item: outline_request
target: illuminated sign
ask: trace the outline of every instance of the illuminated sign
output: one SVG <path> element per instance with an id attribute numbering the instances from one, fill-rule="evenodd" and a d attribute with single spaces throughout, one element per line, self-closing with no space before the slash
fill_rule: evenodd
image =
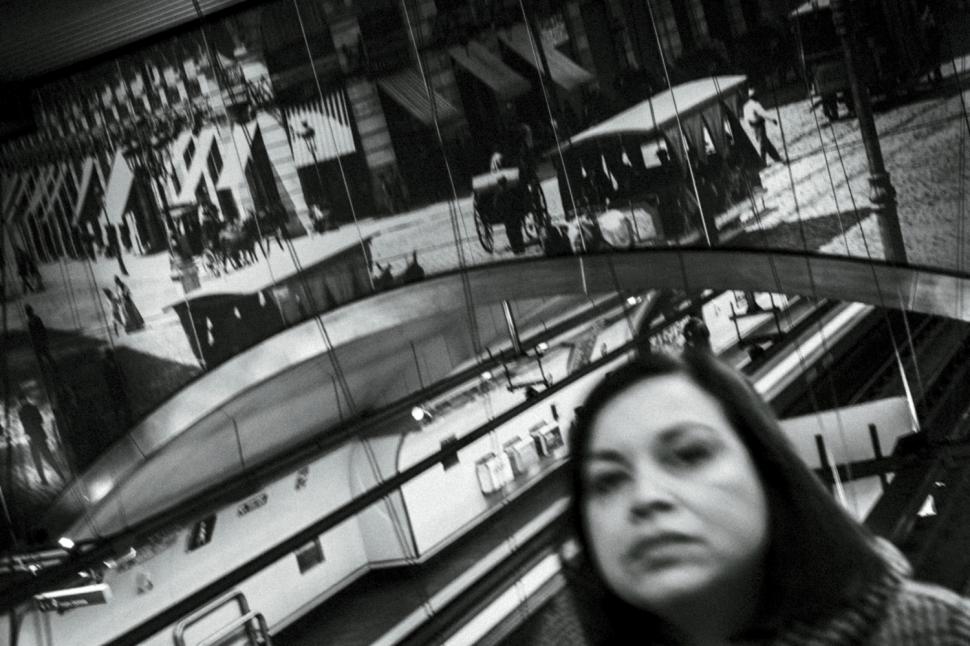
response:
<path id="1" fill-rule="evenodd" d="M 212 514 L 197 522 L 192 528 L 189 534 L 188 545 L 188 551 L 192 551 L 209 543 L 212 539 L 212 535 L 216 519 L 216 515 Z"/>
<path id="2" fill-rule="evenodd" d="M 262 492 L 238 506 L 237 513 L 239 517 L 244 516 L 253 511 L 260 508 L 265 505 L 268 499 L 268 493 Z"/>
<path id="3" fill-rule="evenodd" d="M 111 589 L 106 583 L 92 585 L 49 592 L 35 595 L 34 599 L 37 609 L 44 612 L 57 611 L 61 612 L 66 610 L 93 605 L 102 605 L 108 603 L 111 599 Z"/>

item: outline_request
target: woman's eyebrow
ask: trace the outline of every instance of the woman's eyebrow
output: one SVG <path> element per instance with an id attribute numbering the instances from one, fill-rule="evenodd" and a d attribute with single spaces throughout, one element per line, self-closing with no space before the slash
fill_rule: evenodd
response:
<path id="1" fill-rule="evenodd" d="M 699 422 L 681 422 L 664 429 L 657 434 L 657 441 L 666 442 L 676 440 L 685 435 L 689 435 L 695 433 L 699 433 L 705 435 L 711 435 L 715 434 L 715 430 L 706 424 Z"/>
<path id="2" fill-rule="evenodd" d="M 624 454 L 618 451 L 611 449 L 601 449 L 586 453 L 584 457 L 584 462 L 599 461 L 611 462 L 615 463 L 626 464 L 627 460 Z"/>

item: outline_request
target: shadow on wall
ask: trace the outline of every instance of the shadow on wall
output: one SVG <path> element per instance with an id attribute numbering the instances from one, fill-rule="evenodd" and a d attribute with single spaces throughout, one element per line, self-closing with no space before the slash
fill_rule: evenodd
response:
<path id="1" fill-rule="evenodd" d="M 5 367 L 9 379 L 4 383 L 6 408 L 0 410 L 0 424 L 3 428 L 0 444 L 0 483 L 6 496 L 15 536 L 27 540 L 35 539 L 33 521 L 41 517 L 52 500 L 74 475 L 84 471 L 111 445 L 124 436 L 136 420 L 155 407 L 181 385 L 192 379 L 201 370 L 124 347 L 111 350 L 105 340 L 56 330 L 48 330 L 52 361 L 45 359 L 39 363 L 26 332 L 11 332 L 4 339 Z M 37 408 L 50 457 L 41 454 L 43 441 L 33 441 L 41 435 L 35 431 L 32 438 L 24 424 L 22 393 Z M 3 532 L 0 549 L 9 538 L 9 532 Z"/>

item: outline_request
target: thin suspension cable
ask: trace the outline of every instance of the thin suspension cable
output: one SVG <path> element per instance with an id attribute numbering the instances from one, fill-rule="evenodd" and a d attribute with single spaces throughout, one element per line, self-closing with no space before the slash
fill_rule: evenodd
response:
<path id="1" fill-rule="evenodd" d="M 563 172 L 570 201 L 575 217 L 580 217 L 569 173 L 566 166 L 559 129 L 558 121 L 553 113 L 548 89 L 545 82 L 544 73 L 541 69 L 537 74 L 541 91 L 556 145 L 557 152 Z M 538 49 L 542 44 L 536 43 L 530 25 L 530 20 L 524 5 L 524 0 L 518 0 L 521 13 L 533 56 L 533 60 L 537 68 L 541 68 L 541 57 Z M 580 229 L 580 240 L 584 254 L 588 250 L 585 237 Z M 580 266 L 583 277 L 584 292 L 586 283 L 583 259 L 580 257 Z"/>
<path id="2" fill-rule="evenodd" d="M 958 70 L 954 54 L 956 50 L 949 30 L 944 28 L 943 32 L 948 54 L 951 56 L 950 63 L 952 67 L 958 88 L 962 113 L 967 131 L 970 132 L 970 114 L 964 94 L 964 88 L 962 78 L 967 62 L 965 57 L 961 59 L 961 65 L 964 69 Z"/>
<path id="3" fill-rule="evenodd" d="M 967 131 L 963 130 L 960 138 L 958 172 L 959 196 L 957 225 L 958 229 L 957 242 L 957 271 L 965 271 L 965 259 L 966 251 L 964 247 L 966 231 L 965 213 L 966 199 L 966 171 L 967 167 L 966 156 L 967 149 L 966 142 Z M 962 289 L 960 293 L 962 297 Z"/>
<path id="4" fill-rule="evenodd" d="M 123 145 L 115 142 L 108 124 L 102 99 L 102 94 L 97 91 L 98 114 L 101 118 L 102 128 L 108 143 L 108 148 L 112 153 L 113 160 L 116 156 L 120 146 L 122 150 L 121 163 L 125 163 Z M 200 366 L 205 369 L 206 363 L 195 323 L 195 318 L 190 307 L 187 296 L 183 289 L 182 298 L 183 304 L 185 305 L 196 350 L 198 351 Z M 103 307 L 102 296 L 97 292 L 96 281 L 93 270 L 90 265 L 94 262 L 85 254 L 85 261 L 92 279 L 92 288 L 94 292 L 105 328 L 110 328 Z M 172 246 L 170 234 L 175 232 L 168 232 L 167 219 L 171 215 L 166 213 L 166 232 L 165 241 L 169 254 L 174 258 L 178 257 Z M 95 159 L 95 166 L 100 170 L 100 164 Z M 114 344 L 109 335 L 109 343 L 114 349 Z M 159 190 L 154 185 L 151 190 Z M 104 209 L 104 205 L 102 200 L 102 212 Z"/>
<path id="5" fill-rule="evenodd" d="M 681 141 L 680 143 L 686 160 L 689 174 L 694 191 L 704 235 L 708 246 L 713 246 L 712 241 L 704 211 L 704 207 L 701 201 L 693 166 L 691 162 L 686 134 L 682 123 L 678 106 L 668 67 L 665 53 L 661 43 L 651 0 L 645 0 L 655 38 L 658 48 L 664 73 L 670 92 L 676 120 Z"/>
<path id="6" fill-rule="evenodd" d="M 341 155 L 337 155 L 336 159 L 337 163 L 355 227 L 357 231 L 358 239 L 363 257 L 367 258 L 367 250 L 366 250 L 354 200 L 351 193 Z M 321 101 L 325 98 L 310 46 L 298 0 L 292 0 L 300 27 L 303 41 L 307 54 L 316 87 Z M 326 121 L 332 144 L 337 151 L 337 143 L 333 128 L 333 119 L 327 119 Z M 368 270 L 368 279 L 372 290 L 374 290 L 374 282 L 372 274 Z"/>
<path id="7" fill-rule="evenodd" d="M 868 260 L 883 317 L 889 331 L 889 335 L 894 354 L 898 364 L 901 368 L 901 379 L 906 382 L 906 375 L 902 368 L 904 366 L 893 328 L 882 293 L 880 283 L 873 262 L 872 254 L 864 228 L 861 222 L 859 228 Z M 839 142 L 839 138 L 833 124 L 830 120 L 829 125 L 830 131 L 854 213 L 859 214 L 858 205 L 851 184 Z M 910 346 L 910 354 L 919 377 L 918 361 L 912 339 L 912 335 L 908 335 Z M 804 45 L 803 36 L 798 22 L 796 21 L 796 33 L 800 47 L 804 52 Z M 809 87 L 807 70 L 803 59 L 802 74 L 806 87 Z M 907 313 L 900 300 L 900 309 L 907 328 L 909 327 Z M 788 0 L 786 0 L 786 8 L 790 11 Z M 920 385 L 922 390 L 922 380 L 919 376 Z M 827 155 L 825 156 L 826 165 L 828 163 Z M 914 419 L 914 423 L 918 425 L 918 420 Z"/>
<path id="8" fill-rule="evenodd" d="M 821 413 L 819 409 L 819 405 L 811 385 L 807 383 L 807 376 L 808 374 L 806 362 L 800 346 L 796 346 L 796 355 L 798 358 L 801 370 L 801 374 L 805 377 L 808 388 L 810 402 L 815 415 L 819 418 L 821 426 Z M 781 291 L 780 277 L 773 257 L 769 257 L 769 262 L 775 281 L 777 290 Z M 824 353 L 831 354 L 823 328 L 820 327 L 819 332 L 822 342 Z M 763 236 L 767 243 L 767 234 L 759 214 L 755 208 L 755 217 Z M 716 75 L 712 74 L 716 92 L 720 104 L 721 98 L 720 87 Z M 785 314 L 788 319 L 789 328 L 793 327 L 793 318 L 790 310 L 786 310 Z M 841 432 L 843 428 L 841 417 L 836 409 L 837 422 Z M 843 504 L 847 504 L 841 487 L 836 487 L 842 500 Z M 813 291 L 816 295 L 814 300 L 818 301 L 813 282 Z M 830 384 L 833 384 L 831 372 L 829 378 Z M 857 501 L 853 498 L 853 503 L 857 508 Z M 743 132 L 736 136 L 746 136 Z M 794 184 L 792 181 L 793 193 L 794 191 Z M 788 157 L 786 145 L 786 158 Z M 779 114 L 779 123 L 781 122 Z"/>
<path id="9" fill-rule="evenodd" d="M 470 334 L 477 361 L 481 360 L 483 345 L 475 308 L 474 295 L 465 269 L 467 265 L 458 222 L 465 219 L 460 206 L 455 182 L 440 126 L 435 93 L 423 61 L 406 0 L 400 0 L 410 41 L 432 111 L 432 119 L 439 148 L 444 162 L 453 202 L 449 202 L 449 212 L 458 260 L 458 270 L 461 277 Z"/>
<path id="10" fill-rule="evenodd" d="M 329 360 L 352 413 L 356 415 L 357 409 L 349 384 L 336 353 L 335 347 L 326 327 L 318 313 L 312 291 L 308 287 L 304 271 L 291 240 L 287 239 L 287 250 L 296 270 L 296 274 L 299 278 L 303 294 L 310 303 L 310 313 L 325 345 Z M 225 89 L 220 86 L 225 80 L 218 61 L 208 40 L 205 28 L 205 17 L 197 0 L 192 0 L 200 23 L 200 32 L 202 36 L 205 54 L 209 61 L 210 66 L 215 73 L 216 80 L 220 87 L 220 99 L 223 103 L 223 111 L 227 110 L 222 96 Z M 248 130 L 244 127 L 244 133 L 247 139 L 247 144 L 251 146 L 252 142 Z M 268 250 L 271 242 L 267 240 L 265 256 L 269 268 Z M 241 158 L 233 136 L 233 145 L 236 149 L 237 159 L 241 163 Z M 270 274 L 273 284 L 277 284 L 272 272 Z M 257 217 L 257 229 L 262 237 L 258 221 Z"/>
<path id="11" fill-rule="evenodd" d="M 849 244 L 835 183 L 825 146 L 821 125 L 817 113 L 811 110 L 827 175 L 832 192 L 833 201 L 835 205 L 837 219 L 847 254 L 849 253 Z M 839 409 L 836 407 L 835 412 L 840 436 L 843 446 L 847 446 L 846 433 Z M 828 379 L 829 388 L 833 403 L 838 403 L 838 395 L 834 380 L 834 375 L 829 370 Z M 789 175 L 793 178 L 793 172 L 790 166 L 791 157 L 784 136 L 784 130 L 782 126 L 782 134 L 786 158 L 789 162 Z M 802 58 L 802 77 L 806 90 L 810 94 L 810 86 L 804 65 L 804 61 Z M 777 94 L 773 87 L 776 111 L 780 127 L 782 122 Z M 831 357 L 831 349 L 824 334 L 822 338 L 823 351 Z M 850 481 L 852 478 L 851 465 L 847 465 L 847 471 Z M 796 22 L 796 32 L 800 35 L 800 28 Z M 884 312 L 887 322 L 889 315 Z M 800 230 L 802 230 L 804 242 L 804 232 L 800 225 Z M 854 499 L 854 503 L 858 505 L 858 501 Z"/>
<path id="12" fill-rule="evenodd" d="M 794 179 L 794 174 L 790 162 L 791 158 L 779 105 L 776 84 L 770 83 L 785 156 L 787 172 L 794 202 L 803 249 L 809 252 L 807 239 L 804 229 L 804 225 Z M 822 144 L 823 158 L 832 190 L 841 229 L 845 235 L 833 177 L 829 167 L 828 158 Z M 834 409 L 840 438 L 844 446 L 848 446 L 845 428 L 839 406 Z M 806 262 L 813 299 L 818 300 L 815 278 L 810 263 Z M 838 403 L 838 396 L 834 381 L 834 376 L 830 370 L 828 382 L 833 404 Z M 833 356 L 831 348 L 825 335 L 822 333 L 821 339 L 824 355 Z M 816 128 L 820 141 L 822 141 L 821 126 L 814 112 Z M 846 464 L 848 480 L 852 480 L 852 469 L 851 464 Z M 890 335 L 895 345 L 895 340 L 890 327 Z M 857 501 L 854 496 L 853 503 L 857 505 Z M 807 75 L 803 77 L 807 83 Z"/>
<path id="13" fill-rule="evenodd" d="M 10 424 L 10 407 L 11 397 L 8 344 L 10 340 L 8 324 L 8 299 L 4 297 L 0 301 L 0 318 L 2 318 L 2 341 L 0 341 L 0 385 L 2 389 L 3 427 L 6 431 L 7 469 L 7 491 L 13 488 L 13 453 L 12 432 Z M 4 488 L 0 485 L 0 505 L 10 538 L 12 547 L 18 550 L 20 545 L 8 505 Z M 0 294 L 6 295 L 8 287 L 8 263 L 3 261 L 0 265 Z M 2 221 L 4 215 L 0 212 L 0 253 L 6 249 L 8 232 L 6 222 Z"/>
<path id="14" fill-rule="evenodd" d="M 966 263 L 965 259 L 966 255 L 966 224 L 965 220 L 966 212 L 967 136 L 970 131 L 970 118 L 967 114 L 967 108 L 962 85 L 962 75 L 965 69 L 957 71 L 955 59 L 951 59 L 955 76 L 957 80 L 963 115 L 967 127 L 961 129 L 961 136 L 959 150 L 958 177 L 959 195 L 958 201 L 957 234 L 957 271 L 965 271 Z M 964 291 L 959 289 L 956 315 L 959 319 L 963 311 L 964 303 Z M 947 39 L 948 49 L 952 54 L 953 48 L 947 31 Z M 965 57 L 962 61 L 962 67 L 967 66 Z"/>

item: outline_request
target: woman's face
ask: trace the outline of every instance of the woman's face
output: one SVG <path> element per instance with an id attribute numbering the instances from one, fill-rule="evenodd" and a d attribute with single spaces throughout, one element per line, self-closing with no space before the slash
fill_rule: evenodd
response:
<path id="1" fill-rule="evenodd" d="M 582 510 L 593 558 L 612 590 L 631 605 L 662 614 L 666 605 L 687 601 L 706 591 L 730 589 L 735 584 L 749 592 L 751 580 L 760 574 L 768 538 L 768 509 L 766 496 L 752 459 L 716 400 L 683 375 L 666 375 L 643 380 L 630 386 L 605 405 L 592 422 L 590 444 L 581 469 L 585 496 Z"/>

